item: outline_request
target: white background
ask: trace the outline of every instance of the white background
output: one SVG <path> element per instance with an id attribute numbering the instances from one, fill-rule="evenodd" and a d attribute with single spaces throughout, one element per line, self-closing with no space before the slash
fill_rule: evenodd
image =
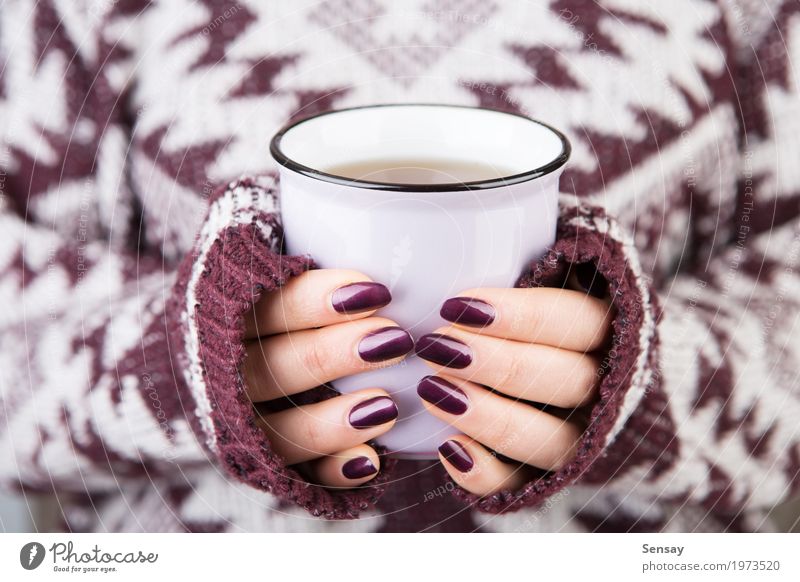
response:
<path id="1" fill-rule="evenodd" d="M 360 534 L 348 535 L 314 534 L 100 534 L 66 535 L 7 534 L 0 536 L 0 580 L 136 580 L 206 580 L 352 582 L 364 580 L 413 582 L 478 580 L 487 582 L 516 581 L 541 581 L 553 576 L 565 582 L 608 580 L 800 580 L 800 537 L 790 534 L 498 534 L 491 535 L 441 534 L 436 536 L 412 534 Z M 155 564 L 122 564 L 117 573 L 99 574 L 54 573 L 51 553 L 35 571 L 24 571 L 19 562 L 19 551 L 26 542 L 40 541 L 48 550 L 53 543 L 72 540 L 78 553 L 99 546 L 104 552 L 158 552 L 159 558 Z M 727 562 L 731 560 L 781 560 L 779 572 L 668 572 L 642 573 L 642 563 L 649 561 L 665 563 L 698 562 Z M 669 554 L 642 554 L 642 544 L 685 547 L 681 557 Z"/>

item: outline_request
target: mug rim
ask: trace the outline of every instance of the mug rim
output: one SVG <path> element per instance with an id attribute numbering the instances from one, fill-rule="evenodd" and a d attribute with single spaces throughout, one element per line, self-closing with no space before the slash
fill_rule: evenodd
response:
<path id="1" fill-rule="evenodd" d="M 330 110 L 307 116 L 284 125 L 273 137 L 270 142 L 270 153 L 276 162 L 287 169 L 308 177 L 339 185 L 375 190 L 402 192 L 451 192 L 490 189 L 516 184 L 538 178 L 554 172 L 565 165 L 571 154 L 571 144 L 562 132 L 546 123 L 519 113 L 500 110 L 487 107 L 455 104 L 429 103 L 383 103 Z M 441 107 L 488 111 L 516 117 L 535 123 L 551 131 L 561 142 L 561 151 L 552 161 L 527 171 L 503 177 L 476 181 L 427 184 L 395 183 L 349 178 L 325 172 L 302 164 L 292 159 L 281 150 L 281 140 L 289 131 L 302 124 L 318 118 L 336 113 L 386 107 Z"/>

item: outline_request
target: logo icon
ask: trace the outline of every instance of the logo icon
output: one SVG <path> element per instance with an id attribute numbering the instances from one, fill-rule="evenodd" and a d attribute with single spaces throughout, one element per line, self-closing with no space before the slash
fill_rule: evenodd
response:
<path id="1" fill-rule="evenodd" d="M 33 570 L 40 566 L 44 559 L 46 551 L 43 545 L 37 542 L 29 542 L 23 546 L 20 552 L 20 562 L 23 568 L 27 570 Z"/>

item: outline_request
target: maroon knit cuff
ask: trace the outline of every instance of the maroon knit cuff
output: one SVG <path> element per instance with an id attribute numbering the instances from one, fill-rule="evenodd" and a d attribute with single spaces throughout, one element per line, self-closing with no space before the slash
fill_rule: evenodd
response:
<path id="1" fill-rule="evenodd" d="M 533 264 L 517 283 L 518 287 L 563 287 L 571 265 L 592 264 L 605 279 L 616 310 L 611 346 L 602 361 L 598 398 L 589 413 L 589 424 L 581 438 L 576 456 L 560 470 L 543 474 L 516 490 L 506 490 L 481 498 L 456 486 L 453 494 L 481 511 L 495 514 L 539 505 L 565 487 L 602 470 L 605 452 L 626 421 L 620 410 L 632 410 L 652 385 L 657 364 L 657 341 L 655 323 L 658 309 L 647 278 L 641 274 L 635 250 L 613 220 L 609 219 L 600 208 L 572 207 L 562 211 L 555 244 L 543 258 Z"/>
<path id="2" fill-rule="evenodd" d="M 373 506 L 384 489 L 389 471 L 385 470 L 366 486 L 348 490 L 332 490 L 310 483 L 275 453 L 265 435 L 256 425 L 252 404 L 246 395 L 240 369 L 246 355 L 244 344 L 245 316 L 262 294 L 280 287 L 292 277 L 314 266 L 308 257 L 282 255 L 274 251 L 280 240 L 280 226 L 277 217 L 259 197 L 273 195 L 256 181 L 242 180 L 229 186 L 212 199 L 208 222 L 219 221 L 219 209 L 232 210 L 232 216 L 240 218 L 217 230 L 211 227 L 212 236 L 202 232 L 194 254 L 182 264 L 171 302 L 172 336 L 179 355 L 177 361 L 184 370 L 199 404 L 194 424 L 206 445 L 230 474 L 253 487 L 272 493 L 282 500 L 292 502 L 307 510 L 313 515 L 333 519 L 357 518 L 360 512 Z M 250 200 L 254 201 L 255 207 L 247 208 Z"/>

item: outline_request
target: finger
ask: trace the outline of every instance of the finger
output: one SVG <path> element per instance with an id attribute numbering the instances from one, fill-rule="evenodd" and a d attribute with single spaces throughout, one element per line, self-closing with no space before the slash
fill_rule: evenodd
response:
<path id="1" fill-rule="evenodd" d="M 455 435 L 443 443 L 439 448 L 439 457 L 448 473 L 456 483 L 471 493 L 482 496 L 488 495 L 504 489 L 516 490 L 530 478 L 530 468 L 519 464 L 505 463 L 479 443 L 465 435 Z"/>
<path id="2" fill-rule="evenodd" d="M 362 444 L 321 458 L 311 462 L 310 469 L 312 476 L 316 482 L 327 487 L 351 488 L 367 482 L 374 478 L 380 470 L 380 461 L 377 453 L 370 445 Z"/>
<path id="3" fill-rule="evenodd" d="M 511 400 L 472 383 L 452 377 L 427 376 L 418 384 L 418 392 L 429 412 L 496 452 L 523 463 L 547 470 L 556 470 L 573 457 L 582 431 L 577 422 L 572 419 L 562 419 L 522 402 Z"/>
<path id="4" fill-rule="evenodd" d="M 608 339 L 613 313 L 610 303 L 578 291 L 549 288 L 508 289 L 504 288 L 482 288 L 469 290 L 443 303 L 440 313 L 443 318 L 477 333 L 524 342 L 542 344 L 580 352 L 592 351 L 602 346 Z"/>
<path id="5" fill-rule="evenodd" d="M 436 373 L 444 373 L 491 387 L 509 396 L 555 406 L 572 408 L 586 404 L 594 398 L 599 377 L 599 358 L 595 356 L 538 344 L 525 343 L 472 333 L 455 327 L 423 336 L 416 342 L 416 353 L 430 364 Z"/>
<path id="6" fill-rule="evenodd" d="M 246 347 L 247 355 L 242 368 L 247 394 L 253 402 L 271 400 L 298 393 L 345 376 L 400 362 L 413 348 L 413 339 L 406 331 L 396 326 L 394 322 L 384 318 L 372 317 L 367 319 L 333 325 L 322 328 L 275 335 L 251 343 Z"/>
<path id="7" fill-rule="evenodd" d="M 383 285 L 372 281 L 365 275 L 356 271 L 337 269 L 324 269 L 308 271 L 292 279 L 284 286 L 267 294 L 255 304 L 253 311 L 246 318 L 246 338 L 251 338 L 296 330 L 309 329 L 366 317 L 391 301 L 390 291 Z"/>
<path id="8" fill-rule="evenodd" d="M 375 438 L 389 430 L 394 425 L 399 410 L 385 391 L 378 389 L 368 389 L 339 396 L 317 403 L 257 417 L 257 424 L 264 431 L 272 446 L 273 450 L 284 458 L 287 464 L 299 463 L 347 449 Z"/>

